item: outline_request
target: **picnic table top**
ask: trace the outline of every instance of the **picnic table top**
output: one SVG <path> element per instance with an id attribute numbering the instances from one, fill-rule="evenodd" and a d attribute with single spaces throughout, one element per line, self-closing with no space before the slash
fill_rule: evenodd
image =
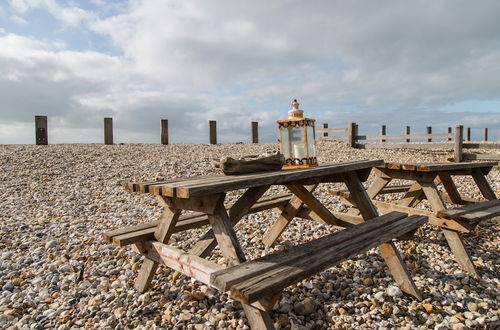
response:
<path id="1" fill-rule="evenodd" d="M 498 162 L 494 161 L 490 162 L 471 162 L 449 163 L 394 163 L 390 162 L 382 164 L 377 166 L 377 168 L 384 169 L 401 170 L 423 172 L 434 172 L 445 171 L 460 170 L 476 168 L 486 169 L 490 169 L 494 166 L 498 165 Z"/>
<path id="2" fill-rule="evenodd" d="M 179 178 L 163 181 L 131 183 L 125 184 L 125 189 L 130 192 L 146 192 L 163 196 L 185 198 L 216 194 L 234 190 L 243 189 L 265 185 L 286 184 L 294 184 L 302 180 L 329 176 L 353 171 L 366 169 L 383 164 L 383 160 L 361 160 L 361 161 L 327 164 L 319 166 L 303 169 L 282 170 L 239 175 L 218 175 L 200 176 Z"/>

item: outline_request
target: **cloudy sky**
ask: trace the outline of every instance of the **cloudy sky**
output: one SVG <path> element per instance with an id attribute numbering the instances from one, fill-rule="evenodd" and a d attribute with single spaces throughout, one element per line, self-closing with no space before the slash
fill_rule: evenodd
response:
<path id="1" fill-rule="evenodd" d="M 482 127 L 489 127 L 492 139 L 497 139 L 500 126 L 500 1 L 395 1 L 183 1 L 149 0 L 112 1 L 108 0 L 1 0 L 0 5 L 0 143 L 34 143 L 34 115 L 49 115 L 49 143 L 103 142 L 103 117 L 114 117 L 115 142 L 159 143 L 160 119 L 169 119 L 170 141 L 175 142 L 207 142 L 208 120 L 218 120 L 219 142 L 249 141 L 250 121 L 258 121 L 263 141 L 276 141 L 275 120 L 285 118 L 292 99 L 297 98 L 307 115 L 333 127 L 341 127 L 352 121 L 359 123 L 361 134 L 377 132 L 379 124 L 387 124 L 389 134 L 401 134 L 405 125 L 411 125 L 413 132 L 424 132 L 425 126 L 433 126 L 436 133 L 459 123 L 473 128 L 472 133 L 479 138 Z"/>

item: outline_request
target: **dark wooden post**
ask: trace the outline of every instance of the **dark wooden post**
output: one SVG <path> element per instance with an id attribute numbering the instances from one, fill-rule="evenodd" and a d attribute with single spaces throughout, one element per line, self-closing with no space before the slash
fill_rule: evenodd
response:
<path id="1" fill-rule="evenodd" d="M 457 162 L 461 162 L 462 158 L 463 137 L 463 126 L 461 125 L 457 125 L 455 129 L 454 148 L 454 161 Z"/>
<path id="2" fill-rule="evenodd" d="M 328 123 L 324 123 L 323 126 L 324 129 L 328 129 Z M 323 133 L 323 137 L 327 137 L 328 135 L 328 131 L 324 132 Z"/>
<path id="3" fill-rule="evenodd" d="M 355 146 L 356 144 L 356 123 L 350 122 L 348 126 L 348 146 L 353 148 L 357 147 Z"/>
<path id="4" fill-rule="evenodd" d="M 217 144 L 217 136 L 216 125 L 216 121 L 212 120 L 210 120 L 209 123 L 209 143 L 212 144 Z"/>
<path id="5" fill-rule="evenodd" d="M 466 134 L 466 141 L 469 142 L 471 141 L 471 128 L 469 127 L 467 127 Z"/>
<path id="6" fill-rule="evenodd" d="M 450 134 L 452 134 L 452 127 L 448 127 L 447 129 L 447 133 Z M 450 137 L 446 140 L 451 141 L 452 141 L 452 138 Z"/>
<path id="7" fill-rule="evenodd" d="M 48 145 L 48 133 L 47 116 L 35 116 L 35 141 L 36 145 Z"/>
<path id="8" fill-rule="evenodd" d="M 104 118 L 104 144 L 108 145 L 112 145 L 113 143 L 113 123 L 112 118 L 107 117 L 109 118 Z"/>
<path id="9" fill-rule="evenodd" d="M 488 128 L 484 128 L 483 133 L 483 141 L 488 141 Z"/>
<path id="10" fill-rule="evenodd" d="M 381 125 L 380 128 L 380 135 L 386 135 L 386 125 Z M 386 142 L 386 140 L 381 138 L 380 141 L 381 142 Z"/>
<path id="11" fill-rule="evenodd" d="M 161 144 L 163 145 L 167 145 L 169 144 L 168 131 L 168 120 L 166 119 L 162 119 L 161 122 Z"/>
<path id="12" fill-rule="evenodd" d="M 252 142 L 253 143 L 259 143 L 258 134 L 258 122 L 252 122 L 251 124 Z"/>
<path id="13" fill-rule="evenodd" d="M 432 134 L 432 127 L 427 127 L 427 134 Z M 427 141 L 428 142 L 432 142 L 432 138 L 428 138 Z"/>
<path id="14" fill-rule="evenodd" d="M 405 129 L 405 135 L 410 135 L 410 126 L 406 126 Z M 409 143 L 410 141 L 410 139 L 408 138 L 404 140 L 406 141 L 405 142 Z"/>

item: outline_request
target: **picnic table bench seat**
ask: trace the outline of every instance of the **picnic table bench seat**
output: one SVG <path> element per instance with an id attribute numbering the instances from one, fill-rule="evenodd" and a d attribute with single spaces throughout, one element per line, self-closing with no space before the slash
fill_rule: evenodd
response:
<path id="1" fill-rule="evenodd" d="M 480 222 L 500 215 L 500 199 L 493 200 L 479 203 L 466 205 L 461 207 L 446 210 L 438 212 L 438 216 L 447 219 L 452 219 L 458 221 L 463 221 L 468 223 L 469 225 L 474 226 Z"/>
<path id="2" fill-rule="evenodd" d="M 111 243 L 119 247 L 125 246 L 139 242 L 146 241 L 154 239 L 154 234 L 156 227 L 160 222 L 160 220 L 150 222 L 124 228 L 114 230 L 103 233 L 103 238 L 106 242 Z M 248 214 L 256 213 L 264 210 L 283 207 L 291 198 L 293 194 L 287 193 L 276 195 L 262 197 L 253 205 L 247 213 Z M 209 224 L 209 220 L 206 214 L 199 212 L 194 212 L 181 216 L 176 224 L 174 232 L 179 232 L 195 228 L 199 228 Z"/>
<path id="3" fill-rule="evenodd" d="M 252 303 L 262 298 L 279 292 L 283 289 L 308 277 L 318 273 L 339 263 L 344 260 L 349 259 L 370 249 L 414 230 L 428 220 L 426 216 L 409 216 L 404 213 L 395 211 L 372 219 L 359 225 L 324 236 L 320 238 L 250 261 L 228 268 L 214 272 L 210 275 L 210 283 L 215 287 L 224 292 L 229 291 L 232 298 L 243 303 Z"/>

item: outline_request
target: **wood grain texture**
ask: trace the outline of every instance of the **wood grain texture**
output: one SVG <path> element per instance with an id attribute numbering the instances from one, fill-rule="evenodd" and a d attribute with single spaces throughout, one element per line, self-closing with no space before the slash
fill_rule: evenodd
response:
<path id="1" fill-rule="evenodd" d="M 287 250 L 284 254 L 296 256 L 295 260 L 282 263 L 274 260 L 272 255 L 264 262 L 274 266 L 265 271 L 259 268 L 254 275 L 252 268 L 246 272 L 252 272 L 252 276 L 237 282 L 231 286 L 231 296 L 243 302 L 252 302 L 272 292 L 279 291 L 288 286 L 351 257 L 364 252 L 371 248 L 380 244 L 385 241 L 402 234 L 407 230 L 411 230 L 425 222 L 425 217 L 417 217 L 402 219 L 381 226 L 377 231 L 371 230 L 360 233 L 365 225 L 370 226 L 376 222 L 366 223 L 329 235 L 319 241 L 324 244 L 318 247 L 318 239 Z M 329 241 L 336 241 L 335 234 L 346 236 L 341 242 L 333 243 Z M 349 234 L 344 232 L 352 230 L 357 232 Z M 277 258 L 284 258 L 280 254 Z M 307 252 L 307 257 L 302 255 Z M 274 267 L 275 262 L 279 265 Z"/>
<path id="2" fill-rule="evenodd" d="M 497 198 L 493 190 L 486 179 L 486 178 L 483 172 L 478 169 L 473 169 L 472 172 L 472 176 L 476 184 L 484 197 L 489 200 L 493 200 Z"/>
<path id="3" fill-rule="evenodd" d="M 459 234 L 455 231 L 446 229 L 442 229 L 443 233 L 452 252 L 461 269 L 473 275 L 477 275 L 477 271 L 475 267 L 469 254 L 465 248 L 465 246 Z"/>
<path id="4" fill-rule="evenodd" d="M 454 204 L 462 204 L 463 201 L 450 174 L 447 172 L 440 172 L 438 175 L 449 198 Z"/>

